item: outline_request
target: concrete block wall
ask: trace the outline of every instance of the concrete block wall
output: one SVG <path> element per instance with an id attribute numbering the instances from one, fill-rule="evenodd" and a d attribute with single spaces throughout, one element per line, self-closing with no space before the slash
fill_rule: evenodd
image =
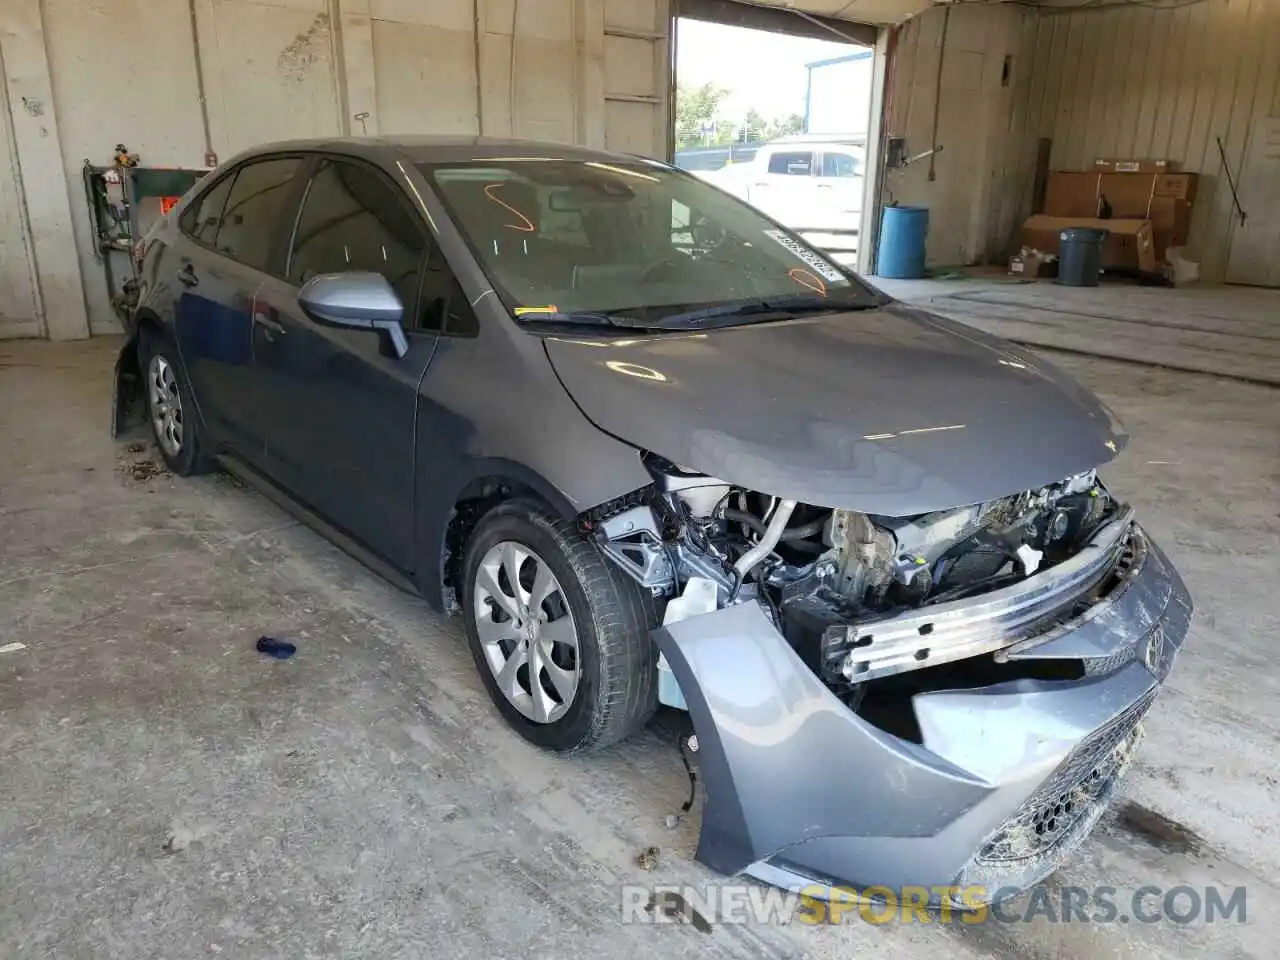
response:
<path id="1" fill-rule="evenodd" d="M 533 137 L 663 156 L 667 154 L 669 0 L 6 0 L 0 7 L 0 48 L 9 102 L 0 121 L 0 143 L 18 158 L 8 179 L 0 172 L 0 336 L 77 337 L 116 331 L 101 270 L 94 258 L 80 175 L 82 162 L 107 163 L 116 143 L 123 142 L 148 165 L 201 166 L 210 151 L 221 161 L 252 145 L 295 137 L 408 133 L 443 133 Z M 23 107 L 35 100 L 39 116 Z"/>

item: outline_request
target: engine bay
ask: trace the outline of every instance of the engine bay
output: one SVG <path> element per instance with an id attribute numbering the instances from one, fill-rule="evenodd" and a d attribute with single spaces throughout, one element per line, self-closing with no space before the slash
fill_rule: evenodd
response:
<path id="1" fill-rule="evenodd" d="M 607 555 L 656 597 L 668 600 L 667 621 L 744 602 L 758 602 L 803 661 L 854 710 L 873 702 L 888 678 L 912 672 L 940 672 L 937 682 L 956 683 L 964 668 L 956 662 L 978 659 L 992 667 L 982 675 L 998 677 L 991 654 L 1025 636 L 1032 627 L 1102 591 L 1132 537 L 1129 512 L 1106 491 L 1093 470 L 985 503 L 907 517 L 889 517 L 799 503 L 733 485 L 646 454 L 653 486 L 591 512 L 582 522 Z"/>

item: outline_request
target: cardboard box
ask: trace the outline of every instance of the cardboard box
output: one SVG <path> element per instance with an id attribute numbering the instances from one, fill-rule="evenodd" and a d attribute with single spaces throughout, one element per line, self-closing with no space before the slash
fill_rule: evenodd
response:
<path id="1" fill-rule="evenodd" d="M 1194 202 L 1198 186 L 1198 175 L 1193 173 L 1157 174 L 1056 171 L 1048 175 L 1043 213 L 1054 216 L 1098 216 L 1101 196 L 1107 198 L 1113 217 L 1148 218 L 1154 197 Z"/>
<path id="2" fill-rule="evenodd" d="M 1165 251 L 1170 247 L 1184 246 L 1188 243 L 1192 216 L 1192 205 L 1187 201 L 1164 197 L 1155 197 L 1152 201 L 1150 218 L 1157 261 L 1162 263 L 1165 259 Z"/>
<path id="3" fill-rule="evenodd" d="M 1097 158 L 1094 163 L 1095 170 L 1099 172 L 1138 173 L 1166 173 L 1176 171 L 1179 163 L 1166 159 L 1128 158 Z"/>
<path id="4" fill-rule="evenodd" d="M 1147 219 L 1154 195 L 1156 176 L 1151 174 L 1107 173 L 1098 176 L 1098 189 L 1100 198 L 1105 198 L 1110 207 L 1111 217 Z"/>
<path id="5" fill-rule="evenodd" d="M 1191 204 L 1184 200 L 1165 197 L 1155 197 L 1152 201 L 1150 214 L 1153 230 L 1157 232 L 1164 231 L 1170 235 L 1176 244 L 1183 245 L 1188 241 L 1193 209 Z"/>
<path id="6" fill-rule="evenodd" d="M 1049 173 L 1046 184 L 1045 200 L 1043 213 L 1052 216 L 1074 216 L 1095 217 L 1099 214 L 1098 203 L 1099 175 L 1092 172 L 1055 171 Z"/>
<path id="7" fill-rule="evenodd" d="M 1181 200 L 1194 204 L 1197 192 L 1199 175 L 1195 173 L 1175 173 L 1169 174 L 1157 175 L 1155 181 L 1154 196 Z"/>
<path id="8" fill-rule="evenodd" d="M 1155 252 L 1152 226 L 1150 220 L 1133 218 L 1103 219 L 1080 217 L 1058 217 L 1043 214 L 1030 217 L 1024 222 L 1021 233 L 1020 245 L 1056 255 L 1060 253 L 1060 235 L 1063 230 L 1072 227 L 1086 227 L 1107 230 L 1109 235 L 1103 247 L 1103 267 L 1107 269 L 1134 270 L 1144 273 L 1156 274 L 1159 262 Z"/>
<path id="9" fill-rule="evenodd" d="M 1056 275 L 1056 261 L 1047 255 L 1025 247 L 1020 253 L 1013 256 L 1009 263 L 1009 274 L 1015 276 L 1031 279 Z"/>

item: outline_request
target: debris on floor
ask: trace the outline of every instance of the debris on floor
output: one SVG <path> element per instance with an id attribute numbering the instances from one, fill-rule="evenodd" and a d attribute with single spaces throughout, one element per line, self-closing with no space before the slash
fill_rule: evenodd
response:
<path id="1" fill-rule="evenodd" d="M 174 825 L 160 849 L 165 854 L 171 855 L 185 851 L 194 844 L 199 844 L 205 836 L 213 832 L 215 828 L 212 824 L 199 824 L 192 826 Z"/>
<path id="2" fill-rule="evenodd" d="M 147 443 L 140 441 L 133 441 L 123 447 L 123 451 L 117 455 L 119 472 L 127 478 L 137 482 L 147 482 L 157 477 L 169 476 L 170 472 L 164 464 L 156 459 L 154 449 Z"/>
<path id="3" fill-rule="evenodd" d="M 1180 823 L 1133 801 L 1126 801 L 1116 810 L 1116 821 L 1122 827 L 1162 849 L 1173 852 L 1188 852 L 1200 849 L 1203 845 L 1203 839 L 1194 831 Z"/>
<path id="4" fill-rule="evenodd" d="M 642 870 L 651 871 L 655 869 L 659 861 L 661 853 L 660 849 L 656 846 L 650 846 L 641 851 L 636 858 L 636 863 Z"/>
<path id="5" fill-rule="evenodd" d="M 705 917 L 690 905 L 684 897 L 673 891 L 657 891 L 651 897 L 646 907 L 646 911 L 654 915 L 678 919 L 690 924 L 701 933 L 712 933 L 712 926 Z"/>
<path id="6" fill-rule="evenodd" d="M 16 652 L 26 649 L 26 644 L 19 642 L 12 642 L 0 646 L 0 654 Z"/>
<path id="7" fill-rule="evenodd" d="M 144 482 L 149 480 L 154 477 L 163 475 L 168 472 L 164 467 L 152 460 L 148 459 L 136 462 L 131 467 L 131 475 L 134 480 Z"/>
<path id="8" fill-rule="evenodd" d="M 277 659 L 287 659 L 295 654 L 297 649 L 295 644 L 266 636 L 261 636 L 256 643 L 256 648 L 259 652 Z"/>

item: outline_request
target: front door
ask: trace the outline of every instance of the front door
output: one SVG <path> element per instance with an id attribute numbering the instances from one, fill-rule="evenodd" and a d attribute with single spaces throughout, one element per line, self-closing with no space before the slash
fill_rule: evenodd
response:
<path id="1" fill-rule="evenodd" d="M 415 419 L 418 411 L 417 389 L 436 346 L 436 334 L 419 322 L 419 285 L 429 245 L 427 232 L 400 189 L 381 171 L 356 161 L 325 159 L 316 170 L 305 193 L 283 279 L 270 279 L 260 287 L 254 302 L 254 374 L 264 400 L 260 413 L 267 472 L 294 496 L 401 570 L 412 571 Z M 318 325 L 298 305 L 299 288 L 317 274 L 363 270 L 382 273 L 401 297 L 410 352 L 402 358 L 394 357 L 380 333 Z"/>

